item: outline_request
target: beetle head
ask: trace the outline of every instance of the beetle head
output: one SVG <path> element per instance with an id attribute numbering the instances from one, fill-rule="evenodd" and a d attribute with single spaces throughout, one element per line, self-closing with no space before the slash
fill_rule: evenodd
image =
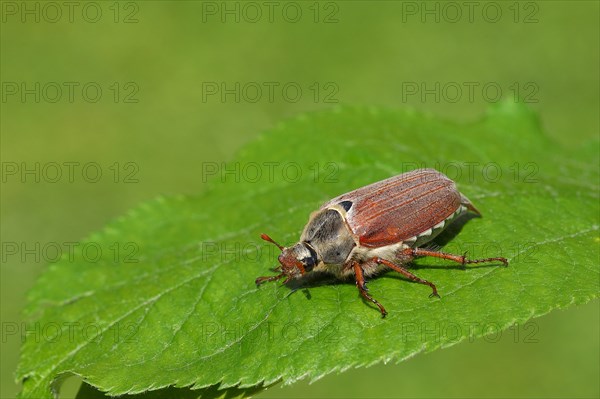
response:
<path id="1" fill-rule="evenodd" d="M 277 243 L 266 234 L 262 234 L 261 238 L 274 244 L 282 251 L 278 258 L 280 265 L 274 270 L 281 271 L 280 275 L 264 277 L 260 277 L 255 280 L 257 285 L 267 281 L 273 281 L 285 277 L 284 284 L 293 279 L 298 278 L 304 274 L 311 271 L 317 265 L 318 261 L 317 255 L 314 249 L 307 243 L 300 242 L 291 247 L 283 247 Z"/>

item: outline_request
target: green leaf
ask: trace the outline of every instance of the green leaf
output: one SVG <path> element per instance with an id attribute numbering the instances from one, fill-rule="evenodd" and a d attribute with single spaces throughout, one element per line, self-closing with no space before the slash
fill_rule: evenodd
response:
<path id="1" fill-rule="evenodd" d="M 542 133 L 535 115 L 521 105 L 502 103 L 495 105 L 481 121 L 461 125 L 414 112 L 368 108 L 343 108 L 302 116 L 282 124 L 246 147 L 236 159 L 213 177 L 203 195 L 196 197 L 161 198 L 136 208 L 86 240 L 80 248 L 102 248 L 98 259 L 83 250 L 48 267 L 30 294 L 26 312 L 30 325 L 16 378 L 23 382 L 22 397 L 49 397 L 63 375 L 76 374 L 108 395 L 131 394 L 167 387 L 220 388 L 265 386 L 282 380 L 286 385 L 302 378 L 317 379 L 328 373 L 381 362 L 398 361 L 473 337 L 491 333 L 559 308 L 588 301 L 598 296 L 599 265 L 598 141 L 586 144 L 576 151 L 559 150 Z M 370 291 L 390 312 L 384 320 L 375 307 L 362 301 L 352 282 L 311 281 L 307 289 L 294 290 L 274 282 L 255 288 L 254 278 L 273 273 L 268 269 L 276 265 L 277 249 L 258 238 L 263 231 L 285 245 L 296 242 L 309 214 L 330 197 L 417 167 L 436 167 L 457 181 L 461 191 L 472 200 L 485 217 L 468 221 L 444 250 L 459 253 L 469 250 L 469 257 L 507 256 L 511 266 L 484 265 L 463 270 L 446 262 L 423 258 L 414 263 L 415 274 L 436 283 L 442 299 L 429 299 L 429 287 L 407 282 L 392 272 L 370 280 Z M 201 180 L 203 171 L 180 171 L 194 174 Z"/>

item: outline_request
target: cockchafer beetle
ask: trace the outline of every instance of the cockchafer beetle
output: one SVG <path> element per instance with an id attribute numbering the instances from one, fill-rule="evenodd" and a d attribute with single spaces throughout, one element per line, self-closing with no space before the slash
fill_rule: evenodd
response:
<path id="1" fill-rule="evenodd" d="M 508 265 L 507 259 L 500 257 L 471 260 L 466 259 L 466 253 L 461 256 L 422 248 L 460 216 L 470 211 L 480 216 L 479 212 L 466 197 L 457 190 L 455 183 L 443 174 L 433 169 L 417 169 L 355 190 L 337 197 L 327 202 L 318 210 L 311 214 L 298 243 L 290 247 L 283 247 L 264 233 L 261 238 L 274 244 L 280 249 L 278 275 L 257 278 L 255 282 L 259 285 L 265 282 L 278 280 L 285 277 L 284 284 L 309 273 L 327 272 L 342 280 L 352 276 L 362 297 L 378 306 L 384 318 L 387 314 L 385 308 L 367 292 L 365 278 L 387 269 L 395 270 L 412 281 L 430 286 L 433 291 L 430 296 L 439 296 L 435 284 L 415 276 L 403 266 L 419 256 L 428 256 L 451 260 L 463 265 L 494 261 Z"/>

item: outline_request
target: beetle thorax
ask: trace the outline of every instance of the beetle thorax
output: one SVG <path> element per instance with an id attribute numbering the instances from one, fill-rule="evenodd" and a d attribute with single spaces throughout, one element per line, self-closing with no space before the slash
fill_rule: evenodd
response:
<path id="1" fill-rule="evenodd" d="M 356 243 L 344 219 L 345 210 L 339 207 L 334 207 L 321 210 L 312 214 L 308 224 L 305 228 L 301 237 L 301 241 L 309 244 L 316 252 L 320 261 L 327 265 L 341 265 L 345 263 Z"/>

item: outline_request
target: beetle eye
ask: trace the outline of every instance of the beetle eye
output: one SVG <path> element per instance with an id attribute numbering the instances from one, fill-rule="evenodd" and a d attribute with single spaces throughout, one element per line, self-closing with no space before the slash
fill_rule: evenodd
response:
<path id="1" fill-rule="evenodd" d="M 301 260 L 302 263 L 306 272 L 308 272 L 312 270 L 314 268 L 315 264 L 316 263 L 314 258 L 312 257 L 306 257 Z"/>

